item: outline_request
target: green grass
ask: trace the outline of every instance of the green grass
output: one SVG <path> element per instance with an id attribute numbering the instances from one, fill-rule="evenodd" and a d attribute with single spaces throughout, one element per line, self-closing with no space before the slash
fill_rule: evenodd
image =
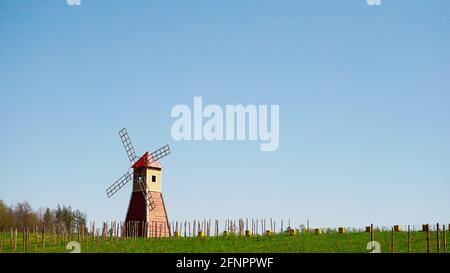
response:
<path id="1" fill-rule="evenodd" d="M 107 252 L 140 253 L 154 252 L 173 253 L 203 253 L 230 252 L 263 253 L 279 252 L 292 253 L 367 253 L 366 247 L 370 239 L 370 233 L 360 232 L 353 232 L 345 234 L 331 232 L 320 235 L 316 235 L 312 233 L 304 233 L 294 236 L 283 234 L 268 236 L 254 236 L 250 237 L 236 236 L 200 238 L 172 238 L 108 238 L 103 240 L 98 237 L 94 244 L 92 236 L 81 242 L 81 253 L 102 253 Z M 426 233 L 420 232 L 411 232 L 411 252 L 427 253 Z M 391 232 L 377 231 L 374 239 L 379 242 L 383 253 L 391 252 Z M 394 237 L 394 248 L 396 253 L 407 253 L 407 232 L 395 232 Z M 63 241 L 50 243 L 50 235 L 48 233 L 44 252 L 68 252 Z M 3 233 L 3 244 L 0 236 L 0 252 L 13 252 L 10 244 L 9 233 Z M 36 238 L 31 234 L 28 252 L 43 253 L 42 242 L 36 245 Z M 430 252 L 437 252 L 436 232 L 430 232 Z M 22 236 L 19 232 L 16 253 L 24 253 Z M 441 253 L 443 250 L 443 238 L 441 238 Z M 75 241 L 78 236 L 74 235 Z"/>

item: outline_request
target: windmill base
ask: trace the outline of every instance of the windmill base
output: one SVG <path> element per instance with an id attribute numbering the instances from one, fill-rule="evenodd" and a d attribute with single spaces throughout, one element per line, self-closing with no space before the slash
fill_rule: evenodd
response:
<path id="1" fill-rule="evenodd" d="M 132 192 L 125 222 L 126 224 L 125 231 L 127 236 L 150 237 L 170 237 L 170 228 L 162 194 L 161 192 L 151 191 L 151 194 L 155 204 L 155 207 L 148 216 L 148 208 L 142 193 L 143 192 L 137 191 Z"/>

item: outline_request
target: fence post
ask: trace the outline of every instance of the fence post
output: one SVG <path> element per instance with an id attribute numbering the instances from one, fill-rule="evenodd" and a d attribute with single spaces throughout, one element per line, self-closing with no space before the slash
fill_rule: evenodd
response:
<path id="1" fill-rule="evenodd" d="M 373 222 L 370 226 L 370 232 L 371 236 L 370 234 L 371 238 L 370 241 L 374 241 L 374 235 Z"/>
<path id="2" fill-rule="evenodd" d="M 0 239 L 0 252 L 3 252 L 3 245 L 4 241 L 3 240 L 4 237 L 3 232 L 5 231 L 1 230 L 0 233 L 1 238 Z"/>
<path id="3" fill-rule="evenodd" d="M 25 227 L 23 227 L 22 234 L 22 241 L 23 253 L 27 252 L 26 251 L 26 231 Z"/>
<path id="4" fill-rule="evenodd" d="M 30 235 L 31 231 L 30 233 L 30 229 L 31 228 L 27 227 L 27 250 L 30 251 L 31 244 L 30 239 Z"/>
<path id="5" fill-rule="evenodd" d="M 14 249 L 13 236 L 13 230 L 14 229 L 10 228 L 10 241 L 11 249 L 14 253 Z"/>
<path id="6" fill-rule="evenodd" d="M 95 235 L 96 237 L 95 230 L 96 232 L 95 227 L 95 220 L 92 224 L 92 228 L 93 238 L 93 243 L 95 246 L 96 238 Z M 127 231 L 128 233 L 128 229 L 127 227 Z"/>
<path id="7" fill-rule="evenodd" d="M 392 227 L 391 230 L 391 253 L 395 253 L 395 249 L 394 238 L 394 227 Z"/>
<path id="8" fill-rule="evenodd" d="M 45 226 L 43 226 L 42 241 L 42 253 L 45 253 Z"/>
<path id="9" fill-rule="evenodd" d="M 446 227 L 447 226 L 443 225 L 443 252 L 446 253 L 447 244 L 446 231 Z"/>
<path id="10" fill-rule="evenodd" d="M 25 240 L 26 244 L 26 252 L 29 252 L 29 241 L 30 243 L 29 238 L 29 234 L 30 232 L 28 227 L 24 228 L 26 229 L 26 242 Z"/>
<path id="11" fill-rule="evenodd" d="M 17 249 L 17 237 L 18 231 L 17 233 L 17 228 L 15 228 L 14 235 L 14 251 L 18 250 Z"/>
<path id="12" fill-rule="evenodd" d="M 439 223 L 437 223 L 436 228 L 437 233 L 436 234 L 437 243 L 436 241 L 437 250 L 437 253 L 440 253 L 440 228 Z"/>
<path id="13" fill-rule="evenodd" d="M 4 246 L 5 242 L 4 237 L 4 233 L 5 233 L 3 229 L 1 232 L 1 252 L 3 252 L 5 247 Z"/>
<path id="14" fill-rule="evenodd" d="M 410 225 L 408 225 L 408 243 L 407 241 L 408 246 L 407 244 L 408 249 L 408 253 L 412 252 L 411 251 L 411 238 Z"/>

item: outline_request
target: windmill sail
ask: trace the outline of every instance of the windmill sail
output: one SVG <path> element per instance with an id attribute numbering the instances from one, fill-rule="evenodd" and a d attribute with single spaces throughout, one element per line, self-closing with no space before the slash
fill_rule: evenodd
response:
<path id="1" fill-rule="evenodd" d="M 135 151 L 130 138 L 127 132 L 126 128 L 124 128 L 118 132 L 126 152 L 131 164 L 133 164 L 137 158 Z"/>
<path id="2" fill-rule="evenodd" d="M 142 192 L 148 208 L 148 213 L 150 213 L 156 206 L 154 201 L 151 195 L 151 192 L 148 190 L 146 182 L 145 177 L 140 177 L 137 182 L 138 182 L 141 192 Z"/>
<path id="3" fill-rule="evenodd" d="M 155 151 L 150 154 L 149 155 L 147 159 L 147 164 L 150 164 L 157 161 L 162 158 L 170 154 L 170 150 L 169 145 L 166 145 L 161 148 Z"/>
<path id="4" fill-rule="evenodd" d="M 132 174 L 129 173 L 131 172 L 127 172 L 114 183 L 109 187 L 108 187 L 106 191 L 108 198 L 109 198 L 113 195 L 124 186 L 129 182 L 132 180 Z"/>

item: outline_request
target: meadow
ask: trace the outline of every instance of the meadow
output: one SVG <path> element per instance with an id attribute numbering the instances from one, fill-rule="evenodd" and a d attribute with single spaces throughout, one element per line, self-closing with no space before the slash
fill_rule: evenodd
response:
<path id="1" fill-rule="evenodd" d="M 436 231 L 425 232 L 419 231 L 411 231 L 408 238 L 408 232 L 403 231 L 397 232 L 376 230 L 372 235 L 370 232 L 356 231 L 345 233 L 329 230 L 321 234 L 306 231 L 293 235 L 285 233 L 266 235 L 240 236 L 236 234 L 231 234 L 208 237 L 176 237 L 146 238 L 136 237 L 94 236 L 90 235 L 80 236 L 75 233 L 70 236 L 57 237 L 49 233 L 44 235 L 38 234 L 18 232 L 16 240 L 10 232 L 0 232 L 0 252 L 5 253 L 70 253 L 65 247 L 69 241 L 79 241 L 81 253 L 222 253 L 338 253 L 368 253 L 367 245 L 373 235 L 373 240 L 380 243 L 382 253 L 436 253 L 438 249 L 441 253 L 446 252 L 447 234 L 439 233 L 439 247 L 437 242 L 438 235 Z"/>

